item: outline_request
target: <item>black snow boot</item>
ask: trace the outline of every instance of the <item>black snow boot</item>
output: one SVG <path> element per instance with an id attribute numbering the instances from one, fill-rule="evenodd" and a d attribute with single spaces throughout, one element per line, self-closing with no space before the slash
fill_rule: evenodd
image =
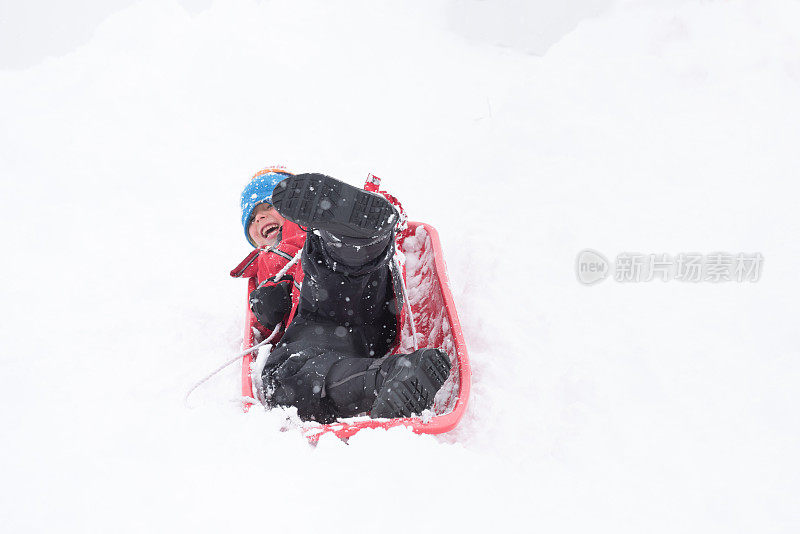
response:
<path id="1" fill-rule="evenodd" d="M 282 216 L 301 226 L 325 231 L 341 238 L 354 238 L 358 240 L 366 240 L 389 236 L 398 220 L 397 210 L 382 196 L 350 185 L 329 176 L 317 173 L 305 173 L 289 177 L 276 185 L 272 197 L 272 204 Z"/>
<path id="2" fill-rule="evenodd" d="M 447 379 L 451 366 L 447 353 L 438 348 L 425 348 L 406 355 L 391 356 L 388 361 L 394 364 L 386 375 L 378 392 L 370 412 L 371 418 L 387 418 L 408 417 L 414 414 L 419 414 L 433 405 L 434 397 Z"/>

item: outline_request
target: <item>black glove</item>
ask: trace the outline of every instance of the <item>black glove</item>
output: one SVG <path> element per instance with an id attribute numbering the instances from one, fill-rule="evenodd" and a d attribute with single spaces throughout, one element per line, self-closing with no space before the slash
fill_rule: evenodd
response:
<path id="1" fill-rule="evenodd" d="M 284 318 L 290 313 L 292 305 L 291 293 L 292 285 L 291 279 L 284 279 L 277 282 L 267 282 L 267 284 L 254 290 L 249 296 L 250 308 L 253 313 L 260 324 L 272 331 L 278 323 L 283 322 Z"/>

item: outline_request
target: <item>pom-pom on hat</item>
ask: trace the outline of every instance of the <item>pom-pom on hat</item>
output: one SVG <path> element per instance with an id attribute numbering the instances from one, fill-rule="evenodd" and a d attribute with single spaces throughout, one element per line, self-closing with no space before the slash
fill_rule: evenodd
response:
<path id="1" fill-rule="evenodd" d="M 248 229 L 253 211 L 257 205 L 263 202 L 271 203 L 271 199 L 274 188 L 277 184 L 288 177 L 294 175 L 282 167 L 279 166 L 275 167 L 269 167 L 258 171 L 244 189 L 241 195 L 241 201 L 242 223 L 246 238 L 251 245 L 255 246 L 249 235 Z"/>

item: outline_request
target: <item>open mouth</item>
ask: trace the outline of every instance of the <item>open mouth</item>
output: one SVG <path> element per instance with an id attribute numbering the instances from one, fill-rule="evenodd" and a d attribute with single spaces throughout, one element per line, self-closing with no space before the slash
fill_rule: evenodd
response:
<path id="1" fill-rule="evenodd" d="M 279 225 L 268 225 L 261 229 L 261 235 L 263 238 L 267 238 L 273 235 L 279 229 Z"/>

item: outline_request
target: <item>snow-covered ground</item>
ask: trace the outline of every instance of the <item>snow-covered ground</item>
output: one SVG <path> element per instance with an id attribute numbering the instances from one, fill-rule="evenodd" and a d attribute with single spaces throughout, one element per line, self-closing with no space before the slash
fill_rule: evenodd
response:
<path id="1" fill-rule="evenodd" d="M 584 2 L 580 21 L 561 18 L 532 35 L 538 11 L 523 2 L 494 2 L 495 11 L 468 1 L 215 2 L 205 9 L 188 11 L 178 3 L 144 0 L 112 15 L 78 49 L 27 68 L 0 70 L 0 276 L 0 523 L 7 532 L 111 532 L 394 531 L 677 532 L 798 532 L 800 490 L 800 344 L 797 337 L 800 252 L 797 205 L 800 133 L 800 4 L 794 1 Z M 182 396 L 194 381 L 239 350 L 245 288 L 226 274 L 249 251 L 239 226 L 238 194 L 254 170 L 276 162 L 296 171 L 322 171 L 358 184 L 372 171 L 402 200 L 411 217 L 439 228 L 475 374 L 468 413 L 457 430 L 443 436 L 416 436 L 403 429 L 361 432 L 346 444 L 326 435 L 315 449 L 294 431 L 281 432 L 282 415 L 238 408 L 238 368 L 229 369 L 193 395 L 194 409 L 183 408 Z M 758 283 L 577 283 L 575 255 L 587 246 L 606 253 L 761 252 L 766 260 Z"/>

